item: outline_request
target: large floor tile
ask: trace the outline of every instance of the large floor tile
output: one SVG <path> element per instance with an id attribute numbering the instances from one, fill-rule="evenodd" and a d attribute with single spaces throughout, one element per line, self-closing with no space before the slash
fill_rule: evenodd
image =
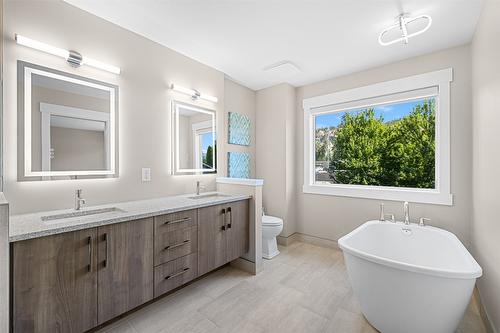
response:
<path id="1" fill-rule="evenodd" d="M 313 333 L 317 332 L 334 333 L 374 333 L 378 331 L 368 323 L 362 314 L 359 303 L 352 290 L 341 251 L 298 242 L 286 247 L 280 247 L 281 254 L 272 260 L 264 260 L 264 271 L 255 276 L 228 266 L 209 274 L 197 281 L 133 313 L 101 330 L 100 333 L 255 333 Z M 478 309 L 478 305 L 472 301 L 456 333 L 485 333 Z"/>
<path id="2" fill-rule="evenodd" d="M 372 327 L 361 314 L 355 313 L 339 308 L 334 317 L 322 328 L 323 332 L 336 333 L 347 333 L 345 332 L 354 333 L 374 333 L 378 331 Z"/>

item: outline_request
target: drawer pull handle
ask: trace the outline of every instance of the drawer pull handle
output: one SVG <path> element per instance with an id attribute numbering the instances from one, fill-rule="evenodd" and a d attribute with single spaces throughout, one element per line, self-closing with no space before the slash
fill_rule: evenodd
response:
<path id="1" fill-rule="evenodd" d="M 229 215 L 229 222 L 227 226 L 228 229 L 230 229 L 232 225 L 232 211 L 231 207 L 228 207 L 227 211 Z"/>
<path id="2" fill-rule="evenodd" d="M 172 224 L 180 223 L 182 222 L 189 221 L 192 219 L 189 217 L 183 217 L 185 218 L 181 218 L 176 220 L 167 221 L 164 223 L 165 225 Z"/>
<path id="3" fill-rule="evenodd" d="M 105 242 L 105 259 L 103 263 L 103 266 L 106 267 L 108 266 L 109 258 L 109 244 L 108 244 L 110 240 L 109 238 L 110 238 L 108 234 L 104 232 L 103 239 Z"/>
<path id="4" fill-rule="evenodd" d="M 184 269 L 172 275 L 167 276 L 166 275 L 165 280 L 168 280 L 184 274 L 191 268 L 187 267 L 189 268 L 184 268 Z"/>
<path id="5" fill-rule="evenodd" d="M 222 231 L 225 231 L 226 229 L 226 209 L 222 209 L 223 219 L 223 224 L 221 228 Z"/>
<path id="6" fill-rule="evenodd" d="M 92 240 L 92 236 L 89 236 L 87 242 L 88 240 L 88 253 L 89 257 L 88 272 L 92 272 L 92 265 L 93 251 Z"/>
<path id="7" fill-rule="evenodd" d="M 190 242 L 189 238 L 188 240 L 184 240 L 183 242 L 172 245 L 167 246 L 163 249 L 166 250 L 167 250 L 175 248 L 188 244 Z"/>

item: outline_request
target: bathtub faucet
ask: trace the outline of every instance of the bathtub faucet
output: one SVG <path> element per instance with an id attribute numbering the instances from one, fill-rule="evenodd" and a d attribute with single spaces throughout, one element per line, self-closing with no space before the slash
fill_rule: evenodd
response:
<path id="1" fill-rule="evenodd" d="M 406 200 L 404 203 L 404 223 L 405 225 L 409 225 L 410 224 L 409 211 L 409 204 Z"/>

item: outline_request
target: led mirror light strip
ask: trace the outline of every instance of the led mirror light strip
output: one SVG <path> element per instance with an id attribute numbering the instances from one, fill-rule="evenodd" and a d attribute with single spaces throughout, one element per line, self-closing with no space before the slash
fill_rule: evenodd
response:
<path id="1" fill-rule="evenodd" d="M 423 33 L 427 31 L 431 27 L 432 23 L 432 18 L 428 15 L 422 15 L 410 18 L 405 15 L 406 14 L 401 14 L 398 18 L 398 22 L 395 24 L 383 30 L 380 34 L 378 40 L 382 46 L 386 46 L 394 44 L 398 42 L 404 41 L 404 44 L 408 44 L 410 38 L 414 37 Z M 428 21 L 427 25 L 422 29 L 416 32 L 409 34 L 407 30 L 407 25 L 412 22 L 423 19 Z M 389 41 L 382 41 L 385 34 L 395 29 L 401 29 L 402 37 Z"/>
<path id="2" fill-rule="evenodd" d="M 190 95 L 193 100 L 202 99 L 215 103 L 219 102 L 218 101 L 218 98 L 210 95 L 202 94 L 199 91 L 192 89 L 185 88 L 177 85 L 171 84 L 170 88 L 174 91 L 185 94 Z"/>
<path id="3" fill-rule="evenodd" d="M 27 37 L 16 34 L 15 39 L 18 44 L 42 51 L 49 54 L 63 58 L 71 64 L 76 66 L 81 65 L 85 65 L 110 72 L 116 74 L 120 74 L 121 70 L 120 68 L 115 66 L 103 63 L 94 59 L 82 56 L 80 62 L 75 62 L 73 56 L 76 52 L 67 50 L 52 46 L 36 40 L 31 39 Z"/>

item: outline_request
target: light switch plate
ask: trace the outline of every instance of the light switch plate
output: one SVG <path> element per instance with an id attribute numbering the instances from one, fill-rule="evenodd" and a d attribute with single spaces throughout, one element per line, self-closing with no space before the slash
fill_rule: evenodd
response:
<path id="1" fill-rule="evenodd" d="M 151 168 L 142 168 L 142 181 L 145 182 L 150 182 L 151 180 Z"/>

